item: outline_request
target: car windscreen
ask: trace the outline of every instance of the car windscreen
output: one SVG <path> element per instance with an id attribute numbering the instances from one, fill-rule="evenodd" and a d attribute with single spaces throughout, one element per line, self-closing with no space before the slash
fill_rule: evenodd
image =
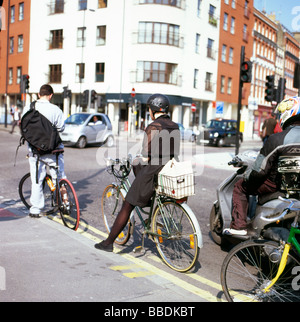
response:
<path id="1" fill-rule="evenodd" d="M 66 119 L 65 124 L 69 124 L 80 125 L 84 123 L 89 116 L 88 114 L 74 114 L 72 115 Z"/>
<path id="2" fill-rule="evenodd" d="M 222 128 L 223 124 L 224 125 L 222 121 L 216 120 L 211 120 L 207 122 L 205 126 L 207 128 Z"/>

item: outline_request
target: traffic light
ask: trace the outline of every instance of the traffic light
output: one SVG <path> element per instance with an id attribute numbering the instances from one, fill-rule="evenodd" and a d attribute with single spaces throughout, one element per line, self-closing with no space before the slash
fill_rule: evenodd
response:
<path id="1" fill-rule="evenodd" d="M 89 90 L 85 90 L 83 93 L 83 102 L 81 103 L 85 104 L 88 104 L 89 100 Z"/>
<path id="2" fill-rule="evenodd" d="M 29 88 L 29 77 L 30 79 L 29 75 L 26 74 L 21 76 L 20 85 L 20 93 L 25 93 Z"/>
<path id="3" fill-rule="evenodd" d="M 91 101 L 92 103 L 96 101 L 97 99 L 97 94 L 95 90 L 91 90 Z"/>
<path id="4" fill-rule="evenodd" d="M 240 73 L 241 73 L 241 82 L 244 83 L 251 83 L 252 75 L 252 62 L 248 61 L 244 61 L 243 63 L 242 61 Z"/>
<path id="5" fill-rule="evenodd" d="M 266 83 L 265 95 L 266 93 L 265 99 L 266 101 L 271 102 L 274 100 L 275 100 L 275 96 L 276 94 L 274 84 L 275 76 L 273 75 L 267 75 L 266 78 L 267 82 Z"/>
<path id="6" fill-rule="evenodd" d="M 286 79 L 284 78 L 280 78 L 278 84 L 277 97 L 278 95 L 276 102 L 277 100 L 277 103 L 281 102 L 284 98 L 285 97 L 286 83 Z"/>
<path id="7" fill-rule="evenodd" d="M 72 94 L 71 90 L 68 89 L 68 86 L 64 86 L 66 87 L 63 87 L 63 93 L 62 93 L 64 100 L 65 98 L 69 98 L 71 99 Z"/>

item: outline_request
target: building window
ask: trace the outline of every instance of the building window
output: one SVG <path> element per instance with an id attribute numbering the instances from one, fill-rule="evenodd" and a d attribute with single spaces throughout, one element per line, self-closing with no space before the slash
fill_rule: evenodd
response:
<path id="1" fill-rule="evenodd" d="M 64 0 L 51 0 L 49 7 L 49 14 L 53 14 L 64 13 Z"/>
<path id="2" fill-rule="evenodd" d="M 49 49 L 59 49 L 63 48 L 63 30 L 61 29 L 59 30 L 51 30 L 50 33 L 49 45 Z"/>
<path id="3" fill-rule="evenodd" d="M 49 82 L 52 83 L 61 83 L 62 69 L 62 65 L 60 64 L 56 64 L 58 65 L 49 65 Z"/>
<path id="4" fill-rule="evenodd" d="M 23 67 L 19 66 L 17 68 L 17 84 L 20 84 L 22 73 L 22 68 Z"/>
<path id="5" fill-rule="evenodd" d="M 233 49 L 231 46 L 229 49 L 229 55 L 228 60 L 229 64 L 233 64 Z"/>
<path id="6" fill-rule="evenodd" d="M 13 54 L 14 52 L 14 37 L 10 37 L 9 40 L 9 54 Z"/>
<path id="7" fill-rule="evenodd" d="M 200 51 L 199 52 L 200 42 L 200 34 L 197 33 L 196 36 L 195 52 L 195 53 L 199 53 Z"/>
<path id="8" fill-rule="evenodd" d="M 24 19 L 24 2 L 20 3 L 19 4 L 19 21 L 25 20 Z"/>
<path id="9" fill-rule="evenodd" d="M 243 40 L 246 42 L 248 42 L 248 38 L 249 34 L 248 36 L 247 26 L 248 25 L 244 24 L 243 29 Z"/>
<path id="10" fill-rule="evenodd" d="M 15 21 L 15 6 L 13 6 L 15 5 L 11 6 L 10 11 L 10 23 L 14 23 Z"/>
<path id="11" fill-rule="evenodd" d="M 8 81 L 9 85 L 13 84 L 13 68 L 9 68 L 8 73 L 8 79 L 9 77 Z"/>
<path id="12" fill-rule="evenodd" d="M 206 72 L 205 85 L 205 90 L 208 91 L 213 91 L 212 78 L 212 73 Z"/>
<path id="13" fill-rule="evenodd" d="M 246 0 L 245 3 L 244 11 L 244 15 L 247 19 L 248 18 L 250 17 L 250 13 L 249 9 L 248 5 L 249 7 L 249 2 Z"/>
<path id="14" fill-rule="evenodd" d="M 232 92 L 232 78 L 229 77 L 228 79 L 227 90 L 227 94 L 231 94 Z"/>
<path id="15" fill-rule="evenodd" d="M 236 7 L 236 0 L 232 0 L 232 8 L 235 9 Z"/>
<path id="16" fill-rule="evenodd" d="M 214 40 L 213 40 L 209 38 L 208 37 L 207 52 L 207 57 L 215 59 L 214 43 Z"/>
<path id="17" fill-rule="evenodd" d="M 106 43 L 106 26 L 97 26 L 96 37 L 96 45 L 105 45 Z"/>
<path id="18" fill-rule="evenodd" d="M 107 6 L 107 0 L 98 0 L 98 8 L 106 8 Z"/>
<path id="19" fill-rule="evenodd" d="M 139 22 L 139 28 L 138 43 L 148 43 L 165 44 L 179 47 L 179 26 L 170 24 L 163 23 L 149 22 Z"/>
<path id="20" fill-rule="evenodd" d="M 228 46 L 224 45 L 222 47 L 222 53 L 221 58 L 222 62 L 226 62 L 226 57 L 227 47 Z"/>
<path id="21" fill-rule="evenodd" d="M 215 15 L 216 7 L 210 4 L 209 11 L 209 23 L 215 26 L 217 26 L 217 19 Z"/>
<path id="22" fill-rule="evenodd" d="M 76 64 L 76 69 L 75 80 L 77 83 L 81 83 L 84 82 L 85 74 L 85 64 L 83 63 L 78 63 L 80 64 Z"/>
<path id="23" fill-rule="evenodd" d="M 137 82 L 146 82 L 161 83 L 172 84 L 177 85 L 177 65 L 169 63 L 161 62 L 139 61 L 137 64 Z"/>
<path id="24" fill-rule="evenodd" d="M 78 4 L 79 6 L 78 10 L 87 10 L 87 0 L 79 0 Z"/>
<path id="25" fill-rule="evenodd" d="M 23 52 L 23 35 L 19 35 L 18 38 L 18 50 L 19 54 L 21 52 Z"/>
<path id="26" fill-rule="evenodd" d="M 85 42 L 86 40 L 85 35 L 86 31 L 86 27 L 79 27 L 77 30 L 77 47 L 85 47 Z"/>
<path id="27" fill-rule="evenodd" d="M 228 14 L 226 13 L 224 13 L 223 29 L 223 30 L 227 31 L 228 29 Z"/>
<path id="28" fill-rule="evenodd" d="M 225 91 L 225 76 L 221 76 L 220 91 L 222 93 L 226 92 Z"/>
<path id="29" fill-rule="evenodd" d="M 105 63 L 96 63 L 96 69 L 95 78 L 95 82 L 104 82 L 105 68 Z"/>
<path id="30" fill-rule="evenodd" d="M 139 0 L 139 3 L 142 4 L 155 4 L 168 5 L 172 6 L 181 7 L 181 4 L 182 0 Z"/>
<path id="31" fill-rule="evenodd" d="M 202 0 L 198 0 L 197 7 L 197 16 L 200 17 L 201 10 L 201 6 Z"/>
<path id="32" fill-rule="evenodd" d="M 198 87 L 198 80 L 199 70 L 198 69 L 194 69 L 194 85 L 193 86 L 196 90 Z"/>
<path id="33" fill-rule="evenodd" d="M 231 23 L 230 30 L 231 34 L 234 34 L 235 32 L 235 18 L 233 17 L 231 17 Z"/>

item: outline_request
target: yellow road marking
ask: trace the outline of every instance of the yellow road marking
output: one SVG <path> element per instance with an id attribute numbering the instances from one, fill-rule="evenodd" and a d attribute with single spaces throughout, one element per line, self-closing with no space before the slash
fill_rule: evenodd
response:
<path id="1" fill-rule="evenodd" d="M 120 253 L 120 249 L 114 246 L 114 253 L 118 254 L 135 264 L 135 266 L 144 267 L 145 271 L 126 273 L 124 275 L 131 278 L 136 277 L 140 277 L 152 275 L 156 275 L 161 277 L 169 281 L 173 284 L 210 302 L 223 301 L 212 294 L 208 291 L 202 289 L 173 275 L 158 268 L 153 265 L 146 262 L 129 254 Z M 97 237 L 87 232 L 87 228 L 93 232 L 102 236 L 106 237 L 108 235 L 95 228 L 85 224 L 82 225 L 82 222 L 79 223 L 86 228 L 84 229 L 80 228 L 76 231 L 87 238 L 96 242 L 100 242 L 102 240 Z M 214 283 L 216 287 L 217 284 L 207 279 L 199 277 L 194 279 L 201 280 L 203 284 L 210 286 L 214 285 Z M 63 222 L 57 218 L 50 216 L 50 220 L 51 219 L 58 222 Z"/>

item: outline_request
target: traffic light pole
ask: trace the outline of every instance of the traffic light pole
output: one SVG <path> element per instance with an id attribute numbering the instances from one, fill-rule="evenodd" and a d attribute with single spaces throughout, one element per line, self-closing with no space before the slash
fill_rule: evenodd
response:
<path id="1" fill-rule="evenodd" d="M 239 139 L 240 127 L 241 113 L 242 97 L 242 93 L 243 83 L 241 79 L 241 70 L 240 68 L 239 81 L 239 89 L 238 102 L 237 121 L 237 128 L 236 143 L 235 154 L 236 156 L 239 152 Z M 245 52 L 245 48 L 243 45 L 241 48 L 240 65 L 241 65 L 244 60 Z"/>

